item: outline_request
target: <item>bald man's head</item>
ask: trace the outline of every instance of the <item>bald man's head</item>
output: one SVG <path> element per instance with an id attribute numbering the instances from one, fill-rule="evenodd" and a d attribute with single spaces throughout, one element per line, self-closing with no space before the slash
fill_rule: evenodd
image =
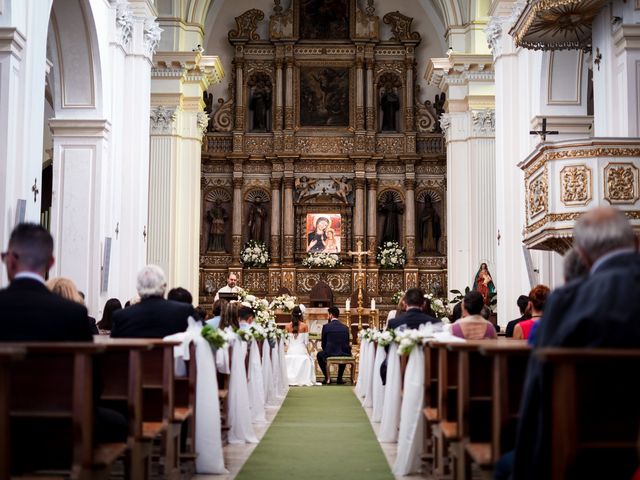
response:
<path id="1" fill-rule="evenodd" d="M 612 251 L 624 248 L 636 248 L 636 239 L 633 230 L 626 216 L 619 210 L 609 207 L 600 207 L 589 211 L 577 220 L 574 232 L 574 245 L 586 259 L 591 265 L 599 258 Z"/>

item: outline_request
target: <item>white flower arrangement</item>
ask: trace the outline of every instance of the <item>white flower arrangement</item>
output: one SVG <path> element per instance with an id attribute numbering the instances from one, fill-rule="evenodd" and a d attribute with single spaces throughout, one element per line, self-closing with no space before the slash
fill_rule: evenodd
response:
<path id="1" fill-rule="evenodd" d="M 413 349 L 414 346 L 419 345 L 423 345 L 430 339 L 434 338 L 434 331 L 438 331 L 442 329 L 435 327 L 429 323 L 425 324 L 418 329 L 396 329 L 394 341 L 398 344 L 398 355 L 409 355 Z"/>
<path id="2" fill-rule="evenodd" d="M 340 266 L 341 262 L 339 255 L 334 253 L 318 252 L 309 252 L 304 260 L 303 260 L 302 264 L 309 268 L 315 267 L 316 268 L 334 268 Z"/>
<path id="3" fill-rule="evenodd" d="M 376 331 L 377 330 L 368 328 L 361 330 L 358 334 L 358 335 L 360 342 L 364 341 L 365 340 L 372 340 Z"/>
<path id="4" fill-rule="evenodd" d="M 403 267 L 406 262 L 406 254 L 405 249 L 398 244 L 398 242 L 392 241 L 387 241 L 378 247 L 376 259 L 382 268 L 398 268 Z"/>
<path id="5" fill-rule="evenodd" d="M 377 332 L 375 339 L 379 345 L 385 347 L 389 345 L 395 341 L 395 330 L 384 330 Z"/>
<path id="6" fill-rule="evenodd" d="M 296 305 L 297 297 L 286 294 L 284 294 L 274 298 L 269 306 L 269 310 L 281 310 L 287 313 L 292 311 Z"/>
<path id="7" fill-rule="evenodd" d="M 249 307 L 253 310 L 254 316 L 254 322 L 262 326 L 265 326 L 272 322 L 275 322 L 275 316 L 273 312 L 270 308 L 268 300 L 263 298 L 259 298 L 245 291 L 238 293 L 241 301 L 242 305 Z"/>
<path id="8" fill-rule="evenodd" d="M 449 301 L 445 298 L 440 298 L 430 293 L 424 295 L 426 300 L 430 302 L 431 309 L 433 312 L 435 317 L 439 319 L 445 323 L 448 323 L 448 315 L 450 314 L 449 307 Z"/>
<path id="9" fill-rule="evenodd" d="M 224 348 L 233 339 L 234 333 L 232 332 L 221 329 L 211 327 L 210 325 L 205 325 L 201 331 L 201 335 L 213 346 L 218 349 Z"/>
<path id="10" fill-rule="evenodd" d="M 392 295 L 391 300 L 394 305 L 397 305 L 399 302 L 404 296 L 406 292 L 401 290 L 397 291 Z"/>
<path id="11" fill-rule="evenodd" d="M 240 254 L 240 260 L 246 267 L 263 267 L 267 265 L 270 260 L 270 256 L 266 245 L 263 241 L 249 240 Z"/>

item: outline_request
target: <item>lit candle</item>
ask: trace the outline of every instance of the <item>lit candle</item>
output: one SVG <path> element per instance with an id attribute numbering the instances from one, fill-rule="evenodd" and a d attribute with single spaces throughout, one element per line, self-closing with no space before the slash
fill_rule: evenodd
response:
<path id="1" fill-rule="evenodd" d="M 372 299 L 371 302 L 371 306 L 370 308 L 371 310 L 375 310 L 376 309 L 375 300 L 376 299 Z"/>
<path id="2" fill-rule="evenodd" d="M 345 305 L 345 309 L 347 312 L 350 311 L 350 299 L 347 299 Z"/>

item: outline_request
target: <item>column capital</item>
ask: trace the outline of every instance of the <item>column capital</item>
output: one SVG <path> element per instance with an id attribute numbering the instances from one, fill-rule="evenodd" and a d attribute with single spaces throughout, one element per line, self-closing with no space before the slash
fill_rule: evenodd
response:
<path id="1" fill-rule="evenodd" d="M 369 178 L 367 179 L 368 189 L 371 191 L 376 191 L 378 186 L 378 184 L 379 182 L 377 178 Z"/>
<path id="2" fill-rule="evenodd" d="M 51 119 L 48 123 L 54 137 L 75 137 L 98 138 L 107 138 L 111 130 L 111 125 L 108 120 L 100 119 Z"/>
<path id="3" fill-rule="evenodd" d="M 408 178 L 404 180 L 404 185 L 407 190 L 415 190 L 415 187 L 416 183 L 415 179 L 410 179 Z"/>
<path id="4" fill-rule="evenodd" d="M 279 190 L 281 185 L 281 177 L 277 177 L 277 178 L 272 177 L 270 180 L 270 185 L 272 190 Z"/>
<path id="5" fill-rule="evenodd" d="M 358 189 L 364 189 L 365 185 L 365 178 L 360 177 L 356 177 L 354 180 L 355 188 Z"/>
<path id="6" fill-rule="evenodd" d="M 25 36 L 17 28 L 11 27 L 0 28 L 0 52 L 10 52 L 16 59 L 21 60 L 26 41 Z"/>
<path id="7" fill-rule="evenodd" d="M 285 189 L 293 189 L 294 187 L 295 179 L 292 177 L 287 177 L 284 177 L 284 181 L 283 181 Z"/>
<path id="8" fill-rule="evenodd" d="M 232 180 L 234 190 L 235 189 L 240 189 L 242 188 L 244 183 L 244 179 L 241 177 L 234 177 Z"/>

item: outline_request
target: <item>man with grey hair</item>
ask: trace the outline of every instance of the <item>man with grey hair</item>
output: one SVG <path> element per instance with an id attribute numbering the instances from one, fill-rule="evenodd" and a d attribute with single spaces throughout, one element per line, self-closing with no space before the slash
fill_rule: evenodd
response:
<path id="1" fill-rule="evenodd" d="M 192 305 L 169 300 L 163 298 L 166 287 L 165 275 L 161 268 L 155 265 L 147 265 L 137 275 L 137 290 L 140 297 L 140 302 L 127 308 L 119 310 L 113 314 L 111 336 L 123 338 L 162 338 L 168 335 L 185 331 L 188 325 L 187 320 L 189 316 L 197 318 Z"/>
<path id="2" fill-rule="evenodd" d="M 587 275 L 571 281 L 561 288 L 554 291 L 548 298 L 540 324 L 536 347 L 583 347 L 640 348 L 640 256 L 637 251 L 638 241 L 625 214 L 608 206 L 590 210 L 577 221 L 574 231 L 574 248 L 588 271 Z M 550 478 L 551 451 L 549 442 L 551 425 L 546 399 L 552 387 L 550 378 L 542 364 L 533 355 L 530 360 L 523 396 L 517 437 L 513 475 L 513 480 Z M 592 469 L 589 478 L 631 478 L 632 473 L 620 470 L 623 464 L 606 464 L 607 472 L 600 476 Z M 620 408 L 624 399 L 615 398 L 616 408 Z M 588 469 L 594 466 L 587 466 L 588 462 L 580 466 Z M 594 392 L 594 399 L 598 397 L 599 392 Z M 638 382 L 629 377 L 628 382 Z"/>

